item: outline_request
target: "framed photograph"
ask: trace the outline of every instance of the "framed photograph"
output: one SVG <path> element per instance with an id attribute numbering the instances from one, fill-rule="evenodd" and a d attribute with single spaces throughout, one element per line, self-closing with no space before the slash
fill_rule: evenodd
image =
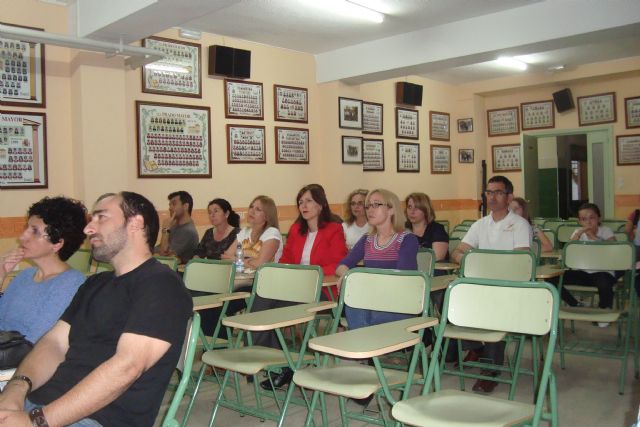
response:
<path id="1" fill-rule="evenodd" d="M 510 144 L 508 145 L 498 145 L 492 146 L 493 173 L 502 172 L 507 172 L 520 171 L 521 167 L 520 144 Z"/>
<path id="2" fill-rule="evenodd" d="M 274 85 L 274 120 L 281 121 L 308 123 L 308 90 L 304 88 L 278 85 Z"/>
<path id="3" fill-rule="evenodd" d="M 263 120 L 264 117 L 263 110 L 263 87 L 262 83 L 237 80 L 224 79 L 225 97 L 225 118 L 232 118 Z"/>
<path id="4" fill-rule="evenodd" d="M 443 145 L 431 145 L 431 174 L 451 174 L 451 147 Z"/>
<path id="5" fill-rule="evenodd" d="M 201 46 L 198 44 L 153 36 L 142 40 L 142 46 L 164 52 L 166 58 L 142 67 L 142 92 L 178 96 L 202 98 L 201 71 Z"/>
<path id="6" fill-rule="evenodd" d="M 339 97 L 339 127 L 342 128 L 362 130 L 363 126 L 362 110 L 363 108 L 363 101 L 349 98 Z"/>
<path id="7" fill-rule="evenodd" d="M 363 139 L 363 171 L 384 171 L 385 166 L 384 161 L 384 143 L 382 139 Z"/>
<path id="8" fill-rule="evenodd" d="M 275 137 L 276 163 L 280 163 L 309 164 L 309 130 L 300 128 L 275 127 Z"/>
<path id="9" fill-rule="evenodd" d="M 630 165 L 636 165 L 640 164 L 640 134 L 636 134 L 632 135 L 616 136 L 617 156 L 617 166 Z"/>
<path id="10" fill-rule="evenodd" d="M 342 164 L 363 164 L 362 145 L 362 137 L 346 136 L 342 136 Z"/>
<path id="11" fill-rule="evenodd" d="M 522 130 L 527 130 L 551 128 L 555 128 L 555 113 L 553 100 L 547 100 L 543 101 L 521 103 L 520 106 L 522 125 Z"/>
<path id="12" fill-rule="evenodd" d="M 210 107 L 205 107 L 163 103 L 156 103 L 136 101 L 137 141 L 137 172 L 139 178 L 208 178 L 212 177 L 211 158 L 211 136 Z"/>
<path id="13" fill-rule="evenodd" d="M 405 143 L 399 142 L 397 145 L 397 172 L 411 172 L 416 173 L 420 172 L 420 145 L 416 143 Z"/>
<path id="14" fill-rule="evenodd" d="M 473 119 L 471 118 L 464 118 L 462 119 L 458 119 L 457 121 L 458 129 L 458 133 L 464 133 L 473 132 Z"/>
<path id="15" fill-rule="evenodd" d="M 15 189 L 48 188 L 46 130 L 46 117 L 44 113 L 10 111 L 0 110 L 0 189 Z M 4 203 L 11 203 L 6 198 Z"/>
<path id="16" fill-rule="evenodd" d="M 38 107 L 44 108 L 46 106 L 45 97 L 45 48 L 44 44 L 4 38 L 0 37 L 0 104 L 5 106 Z M 43 31 L 43 29 L 2 23 L 4 25 Z"/>
<path id="17" fill-rule="evenodd" d="M 578 103 L 579 125 L 581 126 L 608 123 L 616 122 L 616 99 L 615 92 L 606 93 L 579 97 L 577 99 Z"/>
<path id="18" fill-rule="evenodd" d="M 362 133 L 366 134 L 370 134 L 383 135 L 383 104 L 368 102 L 363 102 L 363 128 Z"/>
<path id="19" fill-rule="evenodd" d="M 396 137 L 406 139 L 419 139 L 419 131 L 418 124 L 419 112 L 416 110 L 405 109 L 405 108 L 396 107 Z"/>
<path id="20" fill-rule="evenodd" d="M 265 127 L 261 126 L 239 125 L 227 124 L 227 157 L 228 163 L 266 163 L 265 146 Z"/>
<path id="21" fill-rule="evenodd" d="M 508 107 L 506 108 L 487 110 L 488 137 L 520 134 L 519 133 L 519 120 L 518 107 Z"/>
<path id="22" fill-rule="evenodd" d="M 636 97 L 625 98 L 625 121 L 627 129 L 640 127 L 640 96 Z"/>
<path id="23" fill-rule="evenodd" d="M 459 149 L 459 163 L 466 163 L 473 164 L 474 162 L 474 149 Z"/>
<path id="24" fill-rule="evenodd" d="M 433 140 L 446 141 L 450 141 L 450 115 L 449 113 L 434 111 L 429 111 L 430 135 L 430 139 Z"/>

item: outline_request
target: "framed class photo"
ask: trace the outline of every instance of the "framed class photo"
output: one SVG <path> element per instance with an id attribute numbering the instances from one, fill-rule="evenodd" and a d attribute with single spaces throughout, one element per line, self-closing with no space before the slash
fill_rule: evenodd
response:
<path id="1" fill-rule="evenodd" d="M 396 108 L 396 137 L 406 139 L 419 139 L 419 113 L 417 110 L 413 110 L 397 107 Z"/>
<path id="2" fill-rule="evenodd" d="M 308 123 L 308 90 L 304 88 L 278 85 L 274 85 L 274 120 L 281 121 Z"/>
<path id="3" fill-rule="evenodd" d="M 578 105 L 579 125 L 582 126 L 608 123 L 612 123 L 616 121 L 616 99 L 615 92 L 610 92 L 601 94 L 578 97 L 577 99 Z"/>
<path id="4" fill-rule="evenodd" d="M 305 164 L 309 164 L 309 130 L 300 128 L 275 127 L 275 135 L 276 163 L 284 163 Z"/>
<path id="5" fill-rule="evenodd" d="M 522 130 L 529 130 L 551 128 L 555 127 L 555 113 L 553 100 L 547 100 L 545 101 L 541 101 L 521 103 L 520 106 L 522 126 Z"/>
<path id="6" fill-rule="evenodd" d="M 431 174 L 451 174 L 451 147 L 443 145 L 431 145 Z"/>
<path id="7" fill-rule="evenodd" d="M 382 139 L 363 139 L 363 171 L 384 171 L 385 167 L 384 156 L 384 143 Z"/>
<path id="8" fill-rule="evenodd" d="M 0 110 L 0 189 L 6 190 L 11 189 L 48 188 L 46 129 L 46 117 L 44 113 L 10 111 Z M 5 199 L 5 204 L 10 202 Z"/>
<path id="9" fill-rule="evenodd" d="M 617 166 L 636 165 L 640 164 L 640 134 L 636 134 L 632 135 L 616 136 Z"/>
<path id="10" fill-rule="evenodd" d="M 467 163 L 471 164 L 474 163 L 474 149 L 459 149 L 459 163 Z"/>
<path id="11" fill-rule="evenodd" d="M 461 119 L 458 119 L 457 122 L 458 129 L 458 133 L 464 133 L 473 132 L 473 118 L 465 118 Z"/>
<path id="12" fill-rule="evenodd" d="M 383 104 L 376 103 L 370 102 L 363 102 L 363 126 L 362 133 L 367 134 L 383 135 Z"/>
<path id="13" fill-rule="evenodd" d="M 149 93 L 198 98 L 202 98 L 201 85 L 201 46 L 198 44 L 153 36 L 142 40 L 142 46 L 160 51 L 165 54 L 165 58 L 142 67 L 142 92 Z"/>
<path id="14" fill-rule="evenodd" d="M 491 137 L 519 134 L 519 128 L 518 107 L 510 107 L 506 108 L 487 110 L 487 114 L 488 136 Z"/>
<path id="15" fill-rule="evenodd" d="M 397 143 L 397 172 L 412 172 L 416 173 L 420 172 L 420 145 L 416 143 Z"/>
<path id="16" fill-rule="evenodd" d="M 137 139 L 137 169 L 139 178 L 208 178 L 212 177 L 211 156 L 210 107 L 205 107 L 163 103 L 156 103 L 136 101 Z"/>
<path id="17" fill-rule="evenodd" d="M 494 173 L 501 172 L 508 172 L 521 171 L 520 144 L 510 144 L 508 145 L 498 145 L 492 146 L 493 171 Z"/>
<path id="18" fill-rule="evenodd" d="M 429 111 L 430 137 L 431 140 L 450 141 L 450 117 L 449 113 L 434 111 Z"/>
<path id="19" fill-rule="evenodd" d="M 266 163 L 265 146 L 265 126 L 237 125 L 227 124 L 227 155 L 228 163 Z"/>
<path id="20" fill-rule="evenodd" d="M 362 130 L 363 126 L 363 116 L 362 118 L 363 101 L 349 98 L 339 97 L 339 127 L 341 128 Z"/>
<path id="21" fill-rule="evenodd" d="M 625 98 L 625 123 L 627 129 L 640 127 L 640 96 Z"/>
<path id="22" fill-rule="evenodd" d="M 224 81 L 225 95 L 225 118 L 251 119 L 260 120 L 264 119 L 263 108 L 263 85 L 260 83 L 246 81 L 225 79 Z"/>
<path id="23" fill-rule="evenodd" d="M 342 164 L 362 164 L 363 160 L 362 151 L 362 137 L 346 136 L 342 136 Z"/>

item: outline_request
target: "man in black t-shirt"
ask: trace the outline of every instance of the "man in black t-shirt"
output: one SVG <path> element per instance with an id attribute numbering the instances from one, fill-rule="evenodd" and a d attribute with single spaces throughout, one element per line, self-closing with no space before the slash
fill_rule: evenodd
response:
<path id="1" fill-rule="evenodd" d="M 180 278 L 150 256 L 158 233 L 159 221 L 154 207 L 146 198 L 132 192 L 103 195 L 98 199 L 85 233 L 89 235 L 95 259 L 112 263 L 115 271 L 96 274 L 88 279 L 54 327 L 40 340 L 18 368 L 0 396 L 0 426 L 152 426 L 171 375 L 179 357 L 188 319 L 192 310 L 192 302 Z"/>

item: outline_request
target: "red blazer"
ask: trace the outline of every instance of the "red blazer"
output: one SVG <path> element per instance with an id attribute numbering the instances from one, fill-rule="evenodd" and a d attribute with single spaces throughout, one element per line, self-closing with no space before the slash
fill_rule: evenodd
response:
<path id="1" fill-rule="evenodd" d="M 346 256 L 347 250 L 344 233 L 342 225 L 334 222 L 329 222 L 324 227 L 319 229 L 313 244 L 310 256 L 310 265 L 317 265 L 321 267 L 324 275 L 334 275 L 339 262 Z M 294 223 L 290 228 L 283 251 L 283 253 L 279 261 L 281 263 L 300 264 L 302 254 L 307 236 L 300 234 L 300 227 L 298 223 Z M 329 297 L 328 292 L 323 287 L 323 292 Z M 332 293 L 336 296 L 336 289 L 332 289 Z"/>

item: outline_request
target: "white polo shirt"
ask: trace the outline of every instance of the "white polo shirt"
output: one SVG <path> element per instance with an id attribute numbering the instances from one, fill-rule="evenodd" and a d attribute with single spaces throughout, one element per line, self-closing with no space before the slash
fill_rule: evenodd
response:
<path id="1" fill-rule="evenodd" d="M 525 219 L 509 211 L 508 215 L 498 222 L 494 221 L 491 213 L 475 222 L 470 228 L 462 240 L 462 242 L 467 244 L 474 248 L 481 249 L 504 250 L 512 250 L 516 248 L 529 248 L 531 243 L 531 226 Z"/>

